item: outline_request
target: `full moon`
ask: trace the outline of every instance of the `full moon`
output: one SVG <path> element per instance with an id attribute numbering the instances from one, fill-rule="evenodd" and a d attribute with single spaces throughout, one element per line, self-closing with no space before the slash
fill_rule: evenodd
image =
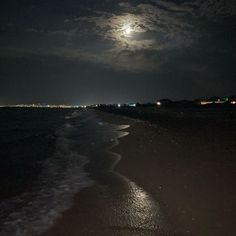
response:
<path id="1" fill-rule="evenodd" d="M 132 31 L 133 30 L 129 27 L 128 26 L 125 30 L 125 32 L 128 36 Z"/>

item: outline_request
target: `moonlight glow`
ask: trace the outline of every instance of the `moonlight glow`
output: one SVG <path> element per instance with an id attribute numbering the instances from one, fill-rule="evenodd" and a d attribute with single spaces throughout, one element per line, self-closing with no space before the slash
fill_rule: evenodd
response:
<path id="1" fill-rule="evenodd" d="M 132 31 L 131 27 L 128 26 L 125 30 L 126 35 L 130 35 Z"/>
<path id="2" fill-rule="evenodd" d="M 140 16 L 132 14 L 125 14 L 123 15 L 119 15 L 110 17 L 109 20 L 103 21 L 102 27 L 106 32 L 105 34 L 105 38 L 110 39 L 112 39 L 116 46 L 116 50 L 123 50 L 124 48 L 132 50 L 142 49 L 146 49 L 151 48 L 154 42 L 154 39 L 149 38 L 145 39 L 147 38 L 142 39 L 142 37 L 150 27 L 146 26 L 147 23 L 143 17 L 144 16 Z M 97 22 L 96 24 L 100 27 L 101 27 L 101 23 Z M 110 30 L 106 31 L 107 27 Z"/>

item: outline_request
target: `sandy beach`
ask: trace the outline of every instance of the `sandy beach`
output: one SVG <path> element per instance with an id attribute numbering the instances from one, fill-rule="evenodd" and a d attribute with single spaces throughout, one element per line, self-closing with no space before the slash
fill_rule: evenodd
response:
<path id="1" fill-rule="evenodd" d="M 119 144 L 111 149 L 98 154 L 106 167 L 99 171 L 94 171 L 93 165 L 88 165 L 87 169 L 96 184 L 83 190 L 75 196 L 73 205 L 69 210 L 65 211 L 52 227 L 41 236 L 108 235 L 167 235 L 184 236 L 188 235 L 195 236 L 231 236 L 235 234 L 235 185 L 234 180 L 236 176 L 235 171 L 236 142 L 234 138 L 235 132 L 235 126 L 220 125 L 216 126 L 207 124 L 190 126 L 178 126 L 174 124 L 169 126 L 161 125 L 157 123 L 110 114 L 97 111 L 97 116 L 104 122 L 131 126 L 125 130 L 130 134 L 119 139 Z M 114 169 L 110 170 L 114 163 L 118 163 Z"/>

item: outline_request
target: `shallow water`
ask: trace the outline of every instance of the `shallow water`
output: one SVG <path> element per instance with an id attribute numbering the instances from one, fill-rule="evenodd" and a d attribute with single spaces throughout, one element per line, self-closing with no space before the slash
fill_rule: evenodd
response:
<path id="1" fill-rule="evenodd" d="M 36 111 L 28 110 L 11 110 L 8 114 L 10 119 L 12 119 L 12 125 L 8 127 L 1 127 L 1 152 L 6 155 L 0 159 L 3 169 L 5 164 L 10 172 L 5 174 L 1 179 L 7 185 L 8 181 L 19 189 L 18 191 L 11 191 L 0 201 L 0 235 L 5 236 L 21 235 L 28 236 L 37 235 L 45 231 L 53 224 L 60 214 L 71 206 L 73 197 L 77 192 L 86 187 L 91 186 L 94 182 L 85 170 L 85 165 L 89 163 L 94 153 L 98 153 L 94 163 L 102 163 L 95 166 L 96 172 L 102 171 L 106 168 L 99 159 L 99 153 L 101 153 L 109 147 L 116 144 L 118 138 L 128 134 L 129 133 L 120 131 L 128 126 L 120 126 L 104 123 L 97 118 L 94 112 L 90 111 L 85 112 L 83 111 L 57 112 L 57 114 L 44 110 Z M 42 138 L 32 143 L 32 136 L 36 136 L 40 134 Z M 9 121 L 6 112 L 3 114 L 1 110 L 2 119 L 5 118 L 5 122 Z M 12 177 L 19 168 L 20 168 L 22 173 L 18 176 Z M 28 175 L 29 169 L 32 165 L 35 169 L 35 177 L 33 169 Z M 18 177 L 23 175 L 19 186 Z M 7 150 L 10 145 L 14 152 Z M 49 143 L 47 137 L 54 139 Z M 1 189 L 2 194 L 6 192 L 6 189 Z M 39 120 L 37 115 L 44 118 Z M 7 141 L 3 136 L 7 134 Z M 29 176 L 24 177 L 24 173 Z M 19 146 L 16 148 L 15 143 Z M 44 148 L 43 152 L 39 151 Z M 24 188 L 29 185 L 30 187 Z"/>

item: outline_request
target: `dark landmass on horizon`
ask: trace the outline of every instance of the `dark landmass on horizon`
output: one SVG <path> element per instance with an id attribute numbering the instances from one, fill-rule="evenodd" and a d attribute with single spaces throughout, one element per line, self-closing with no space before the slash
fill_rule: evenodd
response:
<path id="1" fill-rule="evenodd" d="M 138 106 L 143 107 L 154 106 L 177 107 L 188 107 L 202 105 L 236 105 L 236 95 L 230 95 L 228 96 L 221 97 L 219 96 L 215 96 L 207 98 L 206 97 L 202 98 L 197 98 L 193 100 L 186 100 L 188 99 L 180 100 L 172 100 L 168 98 L 162 99 L 158 99 L 154 102 L 148 102 L 144 103 L 136 102 L 122 103 L 108 104 L 82 104 L 84 105 L 78 104 L 51 104 L 43 103 L 21 104 L 4 104 L 0 105 L 0 107 L 23 107 L 28 108 L 26 107 L 39 108 L 88 108 L 112 106 L 119 106 L 126 107 L 124 106 L 134 107 Z"/>

